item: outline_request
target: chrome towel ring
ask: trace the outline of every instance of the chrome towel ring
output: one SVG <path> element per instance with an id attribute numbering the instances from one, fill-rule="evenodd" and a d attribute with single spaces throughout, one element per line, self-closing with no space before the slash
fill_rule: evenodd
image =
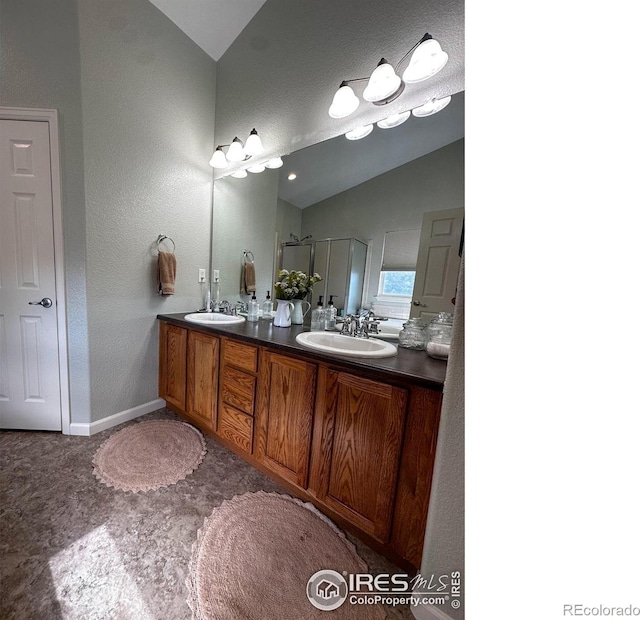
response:
<path id="1" fill-rule="evenodd" d="M 166 241 L 170 241 L 173 246 L 173 250 L 172 250 L 175 254 L 175 243 L 172 238 L 162 234 L 160 234 L 157 239 L 156 243 L 157 245 L 158 251 L 160 251 L 160 247 L 162 243 Z"/>

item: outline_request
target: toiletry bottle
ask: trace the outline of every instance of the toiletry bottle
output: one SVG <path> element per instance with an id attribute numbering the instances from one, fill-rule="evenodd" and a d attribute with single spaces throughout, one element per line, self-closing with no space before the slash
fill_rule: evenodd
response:
<path id="1" fill-rule="evenodd" d="M 252 297 L 248 305 L 248 309 L 247 320 L 253 322 L 258 321 L 259 317 L 259 305 L 255 295 L 255 293 L 253 293 Z"/>
<path id="2" fill-rule="evenodd" d="M 206 312 L 211 312 L 212 306 L 211 290 L 211 286 L 209 285 L 207 286 L 206 287 L 206 291 L 204 297 L 204 306 L 203 311 Z"/>
<path id="3" fill-rule="evenodd" d="M 213 285 L 212 298 L 210 301 L 210 305 L 212 305 L 212 309 L 215 313 L 220 311 L 220 285 L 219 278 L 215 278 Z"/>
<path id="4" fill-rule="evenodd" d="M 338 297 L 335 295 L 330 295 L 328 305 L 325 311 L 325 330 L 335 331 L 336 325 L 336 321 L 337 311 L 333 303 L 333 297 Z"/>
<path id="5" fill-rule="evenodd" d="M 273 320 L 273 302 L 270 296 L 270 290 L 267 293 L 266 299 L 263 303 L 262 308 L 262 318 L 266 320 Z"/>
<path id="6" fill-rule="evenodd" d="M 323 296 L 319 296 L 316 309 L 313 310 L 311 316 L 311 331 L 323 331 L 325 328 L 325 319 L 326 311 L 323 307 Z"/>

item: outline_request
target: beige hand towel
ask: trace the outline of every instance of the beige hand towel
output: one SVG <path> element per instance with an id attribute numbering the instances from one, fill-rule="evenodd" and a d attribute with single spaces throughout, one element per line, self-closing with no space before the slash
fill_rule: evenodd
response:
<path id="1" fill-rule="evenodd" d="M 241 294 L 247 294 L 256 292 L 255 271 L 255 266 L 253 262 L 244 262 L 243 265 L 241 280 Z"/>
<path id="2" fill-rule="evenodd" d="M 164 296 L 173 295 L 175 291 L 176 263 L 175 253 L 159 251 L 158 254 L 158 293 Z"/>

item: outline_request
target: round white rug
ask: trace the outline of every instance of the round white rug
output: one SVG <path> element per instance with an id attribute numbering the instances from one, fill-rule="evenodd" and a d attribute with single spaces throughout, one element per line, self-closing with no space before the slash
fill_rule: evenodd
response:
<path id="1" fill-rule="evenodd" d="M 93 473 L 102 482 L 119 490 L 136 492 L 153 490 L 177 483 L 191 473 L 200 465 L 206 453 L 206 446 L 203 435 L 195 428 L 183 422 L 167 420 L 152 420 L 134 424 L 115 433 L 98 449 L 93 459 L 94 468 Z"/>
<path id="2" fill-rule="evenodd" d="M 353 605 L 347 599 L 329 613 L 312 605 L 307 595 L 310 578 L 320 571 L 334 571 L 339 575 L 368 572 L 366 564 L 357 554 L 355 548 L 332 522 L 311 505 L 285 495 L 261 492 L 245 494 L 223 502 L 205 521 L 193 546 L 187 584 L 189 592 L 188 602 L 196 620 L 320 620 L 330 618 L 344 620 L 374 620 L 386 618 L 385 610 L 379 605 Z"/>

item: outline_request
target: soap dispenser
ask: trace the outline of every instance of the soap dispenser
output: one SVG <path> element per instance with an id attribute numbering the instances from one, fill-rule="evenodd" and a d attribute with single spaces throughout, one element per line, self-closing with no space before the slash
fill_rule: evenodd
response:
<path id="1" fill-rule="evenodd" d="M 338 297 L 335 295 L 329 295 L 329 302 L 326 310 L 325 311 L 325 330 L 335 331 L 336 325 L 336 321 L 337 311 L 333 303 L 333 297 Z"/>
<path id="2" fill-rule="evenodd" d="M 266 299 L 263 303 L 262 308 L 262 318 L 266 320 L 273 320 L 273 302 L 270 296 L 270 291 L 267 291 Z"/>
<path id="3" fill-rule="evenodd" d="M 311 331 L 321 331 L 325 330 L 325 321 L 326 311 L 323 307 L 323 296 L 319 296 L 316 309 L 313 310 L 311 316 L 311 325 L 310 327 Z"/>
<path id="4" fill-rule="evenodd" d="M 250 301 L 248 305 L 247 321 L 254 322 L 258 321 L 259 317 L 259 305 L 254 292 Z"/>

